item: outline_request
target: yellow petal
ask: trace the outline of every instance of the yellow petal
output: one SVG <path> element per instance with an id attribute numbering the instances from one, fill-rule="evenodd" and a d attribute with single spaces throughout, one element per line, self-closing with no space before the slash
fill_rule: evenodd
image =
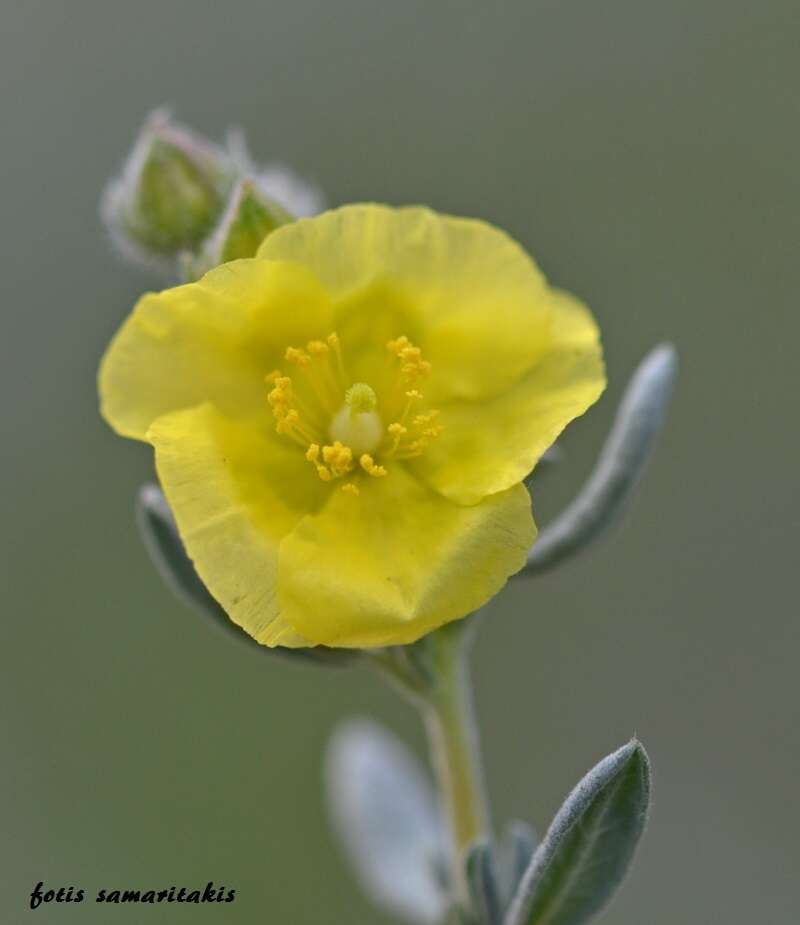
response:
<path id="1" fill-rule="evenodd" d="M 143 439 L 151 423 L 164 413 L 210 401 L 231 416 L 249 416 L 265 408 L 264 375 L 274 368 L 287 344 L 304 342 L 329 330 L 332 323 L 329 299 L 309 271 L 296 265 L 252 259 L 228 263 L 210 272 L 198 282 L 144 296 L 113 339 L 103 359 L 99 376 L 102 413 L 108 422 L 122 435 Z"/>
<path id="2" fill-rule="evenodd" d="M 294 445 L 249 421 L 230 421 L 209 404 L 159 417 L 147 434 L 154 447 L 160 482 L 177 522 L 180 535 L 201 579 L 233 620 L 261 643 L 294 646 L 308 644 L 281 618 L 276 591 L 279 540 L 306 514 L 321 505 L 328 491 Z"/>
<path id="3" fill-rule="evenodd" d="M 442 405 L 440 419 L 445 426 L 443 432 L 414 463 L 413 468 L 425 481 L 446 497 L 462 503 L 473 503 L 491 493 L 504 490 L 525 478 L 544 452 L 556 439 L 566 425 L 595 402 L 605 387 L 605 377 L 597 327 L 590 313 L 581 303 L 565 293 L 558 293 L 554 301 L 555 311 L 550 349 L 526 376 L 506 392 L 489 400 L 477 402 L 459 401 Z"/>
<path id="4" fill-rule="evenodd" d="M 440 401 L 445 397 L 473 398 L 499 393 L 520 377 L 548 348 L 550 319 L 552 311 L 550 290 L 541 274 L 525 251 L 505 233 L 481 221 L 439 215 L 422 207 L 393 208 L 377 205 L 356 205 L 333 210 L 315 218 L 294 222 L 273 232 L 263 243 L 258 256 L 295 262 L 309 267 L 336 300 L 337 328 L 350 349 L 382 347 L 388 308 L 398 326 L 389 336 L 406 335 L 420 345 L 435 371 L 426 385 L 431 400 Z"/>
<path id="5" fill-rule="evenodd" d="M 528 492 L 521 484 L 469 508 L 453 504 L 421 484 L 401 466 L 395 465 L 384 479 L 362 479 L 358 496 L 336 490 L 320 513 L 303 518 L 281 544 L 278 575 L 279 597 L 284 618 L 311 643 L 348 647 L 373 647 L 409 643 L 438 626 L 476 610 L 501 588 L 509 576 L 521 568 L 535 536 Z"/>

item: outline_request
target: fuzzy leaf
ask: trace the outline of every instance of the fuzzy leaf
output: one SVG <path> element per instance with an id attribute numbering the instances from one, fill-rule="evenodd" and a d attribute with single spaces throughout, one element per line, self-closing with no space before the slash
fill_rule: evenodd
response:
<path id="1" fill-rule="evenodd" d="M 480 840 L 471 845 L 465 858 L 465 870 L 470 899 L 471 908 L 475 921 L 481 925 L 499 925 L 502 914 L 502 901 L 497 864 L 492 846 L 488 841 Z"/>
<path id="2" fill-rule="evenodd" d="M 678 368 L 676 350 L 670 345 L 664 344 L 651 351 L 640 364 L 630 381 L 619 407 L 614 424 L 591 475 L 573 502 L 550 524 L 543 529 L 529 554 L 527 564 L 518 575 L 531 575 L 549 570 L 577 553 L 603 533 L 619 517 L 640 477 L 664 422 Z"/>
<path id="3" fill-rule="evenodd" d="M 407 748 L 390 733 L 368 719 L 349 721 L 336 732 L 329 746 L 326 764 L 326 778 L 328 801 L 332 819 L 364 892 L 378 905 L 409 922 L 433 925 L 443 919 L 448 902 L 441 875 L 446 862 L 446 831 L 430 783 Z"/>
<path id="4" fill-rule="evenodd" d="M 506 919 L 505 925 L 584 925 L 598 913 L 619 885 L 628 868 L 646 821 L 650 794 L 650 771 L 646 753 L 638 741 L 632 740 L 594 767 L 571 793 L 557 814 L 523 877 Z"/>

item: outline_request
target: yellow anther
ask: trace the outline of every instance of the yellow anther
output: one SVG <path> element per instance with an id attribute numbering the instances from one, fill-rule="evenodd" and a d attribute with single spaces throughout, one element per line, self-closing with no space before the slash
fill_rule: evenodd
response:
<path id="1" fill-rule="evenodd" d="M 429 423 L 439 415 L 439 410 L 435 409 L 431 409 L 431 410 L 423 414 L 416 415 L 412 422 L 412 425 L 419 426 Z"/>
<path id="2" fill-rule="evenodd" d="M 293 347 L 287 347 L 285 354 L 285 359 L 301 368 L 307 366 L 310 361 L 310 358 L 306 352 L 301 349 Z"/>
<path id="3" fill-rule="evenodd" d="M 412 400 L 421 400 L 424 396 L 417 390 L 411 389 L 413 390 L 406 391 L 405 394 L 406 397 Z"/>
<path id="4" fill-rule="evenodd" d="M 340 340 L 337 333 L 333 332 L 326 337 L 327 345 L 333 349 L 337 349 L 340 344 Z"/>
<path id="5" fill-rule="evenodd" d="M 333 477 L 332 472 L 325 466 L 319 463 L 320 448 L 319 444 L 311 443 L 308 448 L 304 457 L 315 466 L 317 473 L 321 480 L 326 481 L 330 481 Z"/>
<path id="6" fill-rule="evenodd" d="M 433 439 L 437 437 L 441 434 L 444 429 L 442 425 L 436 425 L 433 427 L 423 430 L 423 436 Z"/>
<path id="7" fill-rule="evenodd" d="M 386 345 L 388 351 L 399 357 L 402 351 L 411 345 L 409 340 L 405 335 L 393 340 L 389 340 Z"/>
<path id="8" fill-rule="evenodd" d="M 401 372 L 406 376 L 421 375 L 427 375 L 431 369 L 431 364 L 427 361 L 419 359 L 415 359 L 410 362 L 405 363 L 401 368 Z"/>
<path id="9" fill-rule="evenodd" d="M 373 477 L 382 477 L 387 475 L 387 471 L 385 467 L 376 464 L 372 456 L 368 454 L 363 454 L 360 458 L 359 462 L 363 470 Z"/>
<path id="10" fill-rule="evenodd" d="M 396 339 L 388 341 L 387 346 L 388 351 L 398 357 L 401 362 L 401 374 L 408 379 L 414 379 L 415 377 L 428 374 L 431 369 L 431 364 L 422 358 L 422 351 L 404 335 Z"/>
<path id="11" fill-rule="evenodd" d="M 297 411 L 293 409 L 284 412 L 283 409 L 276 409 L 276 416 L 277 418 L 276 429 L 278 433 L 287 433 L 299 423 L 299 415 Z"/>
<path id="12" fill-rule="evenodd" d="M 330 348 L 325 342 L 318 340 L 313 340 L 308 342 L 307 347 L 307 352 L 313 356 L 321 356 L 327 354 Z"/>
<path id="13" fill-rule="evenodd" d="M 276 369 L 264 376 L 264 380 L 266 384 L 274 384 L 276 380 L 280 377 L 282 377 L 282 373 L 280 369 Z"/>
<path id="14" fill-rule="evenodd" d="M 273 379 L 274 384 L 273 389 L 267 394 L 268 401 L 273 408 L 274 413 L 277 415 L 280 410 L 286 410 L 291 397 L 291 379 L 288 377 L 278 376 Z"/>
<path id="15" fill-rule="evenodd" d="M 273 387 L 268 396 L 270 403 L 274 404 L 278 401 L 288 397 L 291 387 L 291 378 L 278 375 L 272 381 Z"/>
<path id="16" fill-rule="evenodd" d="M 352 481 L 342 485 L 342 491 L 356 496 L 360 495 L 360 490 Z"/>
<path id="17" fill-rule="evenodd" d="M 406 434 L 408 430 L 401 422 L 393 422 L 387 429 L 388 433 L 393 437 L 390 453 L 394 453 L 397 449 L 402 438 Z"/>
<path id="18" fill-rule="evenodd" d="M 337 441 L 332 445 L 327 445 L 322 448 L 323 459 L 326 463 L 330 463 L 340 458 L 344 450 L 347 449 L 341 442 Z"/>
<path id="19" fill-rule="evenodd" d="M 340 477 L 348 473 L 353 468 L 352 451 L 350 447 L 344 445 L 339 441 L 335 441 L 333 445 L 329 445 L 322 447 L 322 457 L 334 477 Z"/>

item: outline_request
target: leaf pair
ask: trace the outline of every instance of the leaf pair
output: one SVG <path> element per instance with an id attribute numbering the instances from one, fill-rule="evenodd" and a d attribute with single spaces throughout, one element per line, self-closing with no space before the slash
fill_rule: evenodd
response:
<path id="1" fill-rule="evenodd" d="M 511 827 L 501 850 L 484 840 L 473 845 L 465 859 L 470 908 L 461 911 L 462 920 L 470 925 L 583 925 L 592 919 L 610 899 L 627 870 L 646 821 L 650 791 L 649 763 L 642 745 L 634 739 L 596 765 L 580 782 L 561 807 L 541 844 L 534 851 L 529 828 L 520 822 Z M 329 806 L 338 832 L 363 889 L 376 904 L 410 922 L 432 925 L 442 921 L 452 900 L 447 881 L 447 831 L 428 780 L 404 745 L 376 724 L 361 719 L 343 726 L 334 737 L 329 748 L 326 774 Z"/>

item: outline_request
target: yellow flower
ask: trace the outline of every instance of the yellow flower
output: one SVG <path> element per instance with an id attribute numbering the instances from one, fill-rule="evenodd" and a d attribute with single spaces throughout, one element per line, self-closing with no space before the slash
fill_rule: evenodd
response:
<path id="1" fill-rule="evenodd" d="M 482 222 L 441 216 L 426 209 L 357 204 L 287 225 L 268 236 L 256 257 L 224 264 L 196 282 L 143 297 L 115 337 L 101 364 L 100 387 L 103 416 L 121 434 L 153 444 L 159 478 L 197 572 L 233 620 L 264 645 L 371 647 L 406 643 L 483 605 L 523 563 L 536 534 L 524 479 L 568 422 L 594 403 L 605 385 L 597 328 L 587 309 L 570 296 L 551 288 L 523 250 L 505 234 Z"/>

